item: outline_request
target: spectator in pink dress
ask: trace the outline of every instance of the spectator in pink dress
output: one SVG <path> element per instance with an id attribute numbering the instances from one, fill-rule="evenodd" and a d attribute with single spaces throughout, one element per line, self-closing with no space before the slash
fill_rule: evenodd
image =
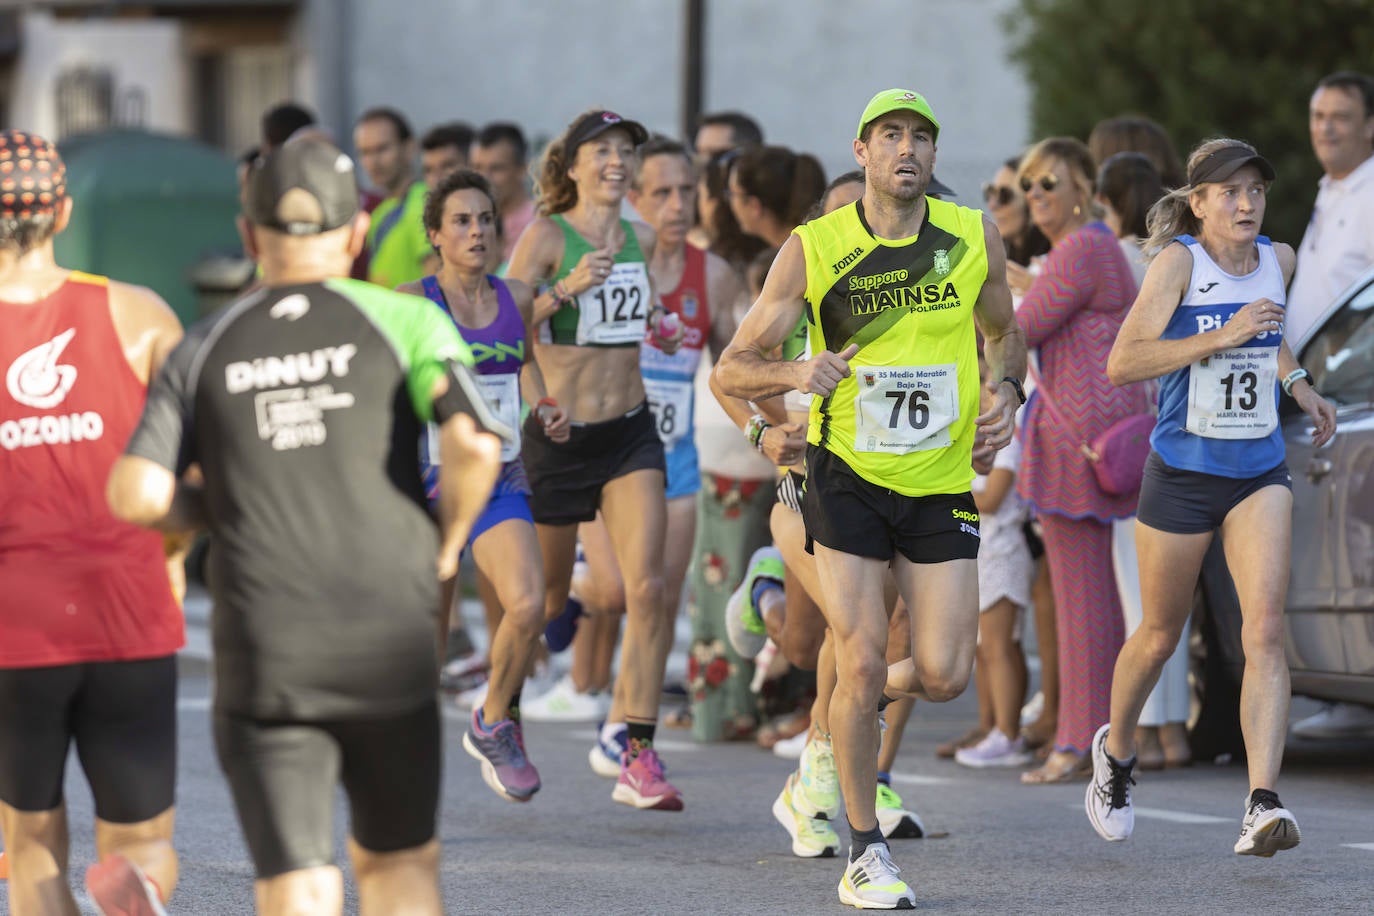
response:
<path id="1" fill-rule="evenodd" d="M 1136 495 L 1110 497 L 1099 489 L 1089 462 L 1080 447 L 1119 420 L 1147 410 L 1146 393 L 1139 384 L 1118 389 L 1106 376 L 1106 358 L 1137 291 L 1130 267 L 1112 231 L 1093 216 L 1093 160 L 1085 145 L 1073 138 L 1052 138 L 1036 144 L 1024 156 L 1017 176 L 1030 206 L 1031 218 L 1053 245 L 1042 271 L 1028 290 L 1017 315 L 1030 347 L 1039 348 L 1040 379 L 1025 422 L 1023 461 L 1018 490 L 1041 519 L 1056 604 L 1060 686 L 1060 705 L 1054 750 L 1040 767 L 1022 774 L 1023 783 L 1050 783 L 1088 775 L 1085 764 L 1095 728 L 1108 710 L 1113 665 L 1123 641 L 1123 621 L 1112 564 L 1112 520 L 1135 514 Z M 1047 410 L 1046 399 L 1052 399 L 1056 410 Z"/>

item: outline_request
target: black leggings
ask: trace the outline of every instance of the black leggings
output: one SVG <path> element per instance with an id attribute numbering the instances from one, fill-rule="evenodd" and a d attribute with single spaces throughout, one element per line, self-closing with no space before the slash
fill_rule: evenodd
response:
<path id="1" fill-rule="evenodd" d="M 78 664 L 52 667 L 0 669 L 0 800 L 22 812 L 40 812 L 55 809 L 62 804 L 65 762 L 73 740 L 92 793 L 97 817 L 110 823 L 129 824 L 150 820 L 174 805 L 176 766 L 176 708 L 177 672 L 175 655 L 146 660 Z"/>

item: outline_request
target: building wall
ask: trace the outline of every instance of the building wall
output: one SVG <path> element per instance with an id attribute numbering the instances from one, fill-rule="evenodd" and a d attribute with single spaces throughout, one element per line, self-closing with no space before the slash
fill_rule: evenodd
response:
<path id="1" fill-rule="evenodd" d="M 509 0 L 501 4 L 471 0 L 408 0 L 404 4 L 349 0 L 307 0 L 298 24 L 303 53 L 297 71 L 301 92 L 347 140 L 350 121 L 366 106 L 386 103 L 407 112 L 417 131 L 455 117 L 479 124 L 497 118 L 517 120 L 534 139 L 551 137 L 584 108 L 602 104 L 666 133 L 680 134 L 685 3 L 680 0 Z M 758 116 L 770 140 L 815 153 L 831 175 L 852 167 L 850 144 L 863 103 L 876 91 L 897 85 L 925 92 L 943 123 L 937 174 L 961 193 L 961 202 L 976 203 L 978 185 L 1027 140 L 1027 91 L 1022 78 L 1005 59 L 1005 39 L 996 19 L 1011 0 L 864 0 L 843 5 L 821 0 L 707 0 L 704 108 L 739 108 Z"/>
<path id="2" fill-rule="evenodd" d="M 28 11 L 22 14 L 21 27 L 22 43 L 11 100 L 11 122 L 55 139 L 59 136 L 56 92 L 58 77 L 68 68 L 81 67 L 108 69 L 113 74 L 117 117 L 132 92 L 143 95 L 143 125 L 158 131 L 187 134 L 193 129 L 189 116 L 189 76 L 183 52 L 181 27 L 174 19 L 117 19 L 59 20 L 46 11 Z"/>

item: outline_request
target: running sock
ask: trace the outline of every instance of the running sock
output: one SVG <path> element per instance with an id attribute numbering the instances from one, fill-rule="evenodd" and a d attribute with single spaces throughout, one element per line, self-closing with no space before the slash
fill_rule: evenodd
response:
<path id="1" fill-rule="evenodd" d="M 614 743 L 617 736 L 626 731 L 627 727 L 625 723 L 619 722 L 606 721 L 602 725 L 599 731 L 599 736 L 600 740 L 603 745 L 610 745 Z"/>
<path id="2" fill-rule="evenodd" d="M 508 705 L 508 716 L 514 722 L 520 722 L 520 702 L 521 694 L 518 689 L 512 696 Z"/>
<path id="3" fill-rule="evenodd" d="M 880 827 L 876 822 L 874 827 L 867 831 L 862 831 L 854 827 L 852 822 L 848 822 L 851 838 L 850 862 L 856 861 L 866 850 L 871 845 L 886 842 Z"/>
<path id="4" fill-rule="evenodd" d="M 643 750 L 649 749 L 652 745 L 656 728 L 656 721 L 652 720 L 637 719 L 627 716 L 626 720 L 629 756 L 632 761 Z"/>
<path id="5" fill-rule="evenodd" d="M 1271 790 L 1262 788 L 1256 788 L 1250 795 L 1248 802 L 1247 808 L 1254 807 L 1257 803 L 1266 802 L 1270 808 L 1281 808 L 1282 805 L 1277 794 Z"/>
<path id="6" fill-rule="evenodd" d="M 891 779 L 891 774 L 887 771 L 879 771 L 877 774 L 877 780 L 879 784 L 890 787 Z"/>
<path id="7" fill-rule="evenodd" d="M 783 589 L 783 583 L 776 579 L 767 577 L 759 577 L 755 581 L 751 591 L 751 600 L 755 608 L 761 608 L 761 600 L 763 595 L 768 591 L 772 589 L 776 589 L 781 592 Z"/>
<path id="8" fill-rule="evenodd" d="M 877 708 L 879 713 L 881 713 L 885 710 L 887 706 L 896 701 L 896 699 L 889 696 L 884 692 L 880 697 Z"/>

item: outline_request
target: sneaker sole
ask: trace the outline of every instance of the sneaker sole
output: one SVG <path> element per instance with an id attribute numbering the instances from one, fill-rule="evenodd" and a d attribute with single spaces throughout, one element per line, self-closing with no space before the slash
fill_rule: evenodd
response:
<path id="1" fill-rule="evenodd" d="M 1021 767 L 1031 762 L 1034 756 L 1029 753 L 1023 753 L 995 758 L 981 759 L 968 759 L 960 756 L 959 751 L 953 756 L 957 764 L 976 769 L 1003 768 Z"/>
<path id="2" fill-rule="evenodd" d="M 1267 858 L 1274 856 L 1276 852 L 1293 848 L 1300 844 L 1301 837 L 1297 822 L 1288 818 L 1279 818 L 1257 830 L 1249 848 L 1243 849 L 1240 841 L 1236 844 L 1235 851 L 1237 855 L 1249 855 Z"/>
<path id="3" fill-rule="evenodd" d="M 920 839 L 925 837 L 924 827 L 919 817 L 913 812 L 902 809 L 878 809 L 877 816 L 879 827 L 885 839 Z"/>
<path id="4" fill-rule="evenodd" d="M 850 891 L 842 880 L 838 888 L 840 903 L 860 909 L 915 909 L 914 899 L 903 897 L 892 903 L 868 901 L 860 897 L 854 892 Z"/>
<path id="5" fill-rule="evenodd" d="M 786 791 L 785 787 L 783 791 L 775 800 L 772 807 L 772 814 L 789 835 L 792 841 L 792 851 L 795 856 L 803 858 L 834 858 L 838 853 L 838 837 L 835 846 L 828 845 L 819 850 L 804 844 L 801 840 L 795 824 L 784 798 Z"/>
<path id="6" fill-rule="evenodd" d="M 613 801 L 641 810 L 681 811 L 685 808 L 681 795 L 674 793 L 668 793 L 664 795 L 652 798 L 641 795 L 628 785 L 618 782 L 612 794 Z"/>
<path id="7" fill-rule="evenodd" d="M 590 767 L 595 774 L 601 777 L 611 779 L 618 779 L 620 772 L 620 764 L 609 759 L 601 750 L 599 746 L 595 746 L 589 751 L 588 758 Z"/>
<path id="8" fill-rule="evenodd" d="M 466 752 L 472 757 L 479 762 L 484 782 L 499 796 L 509 801 L 517 803 L 529 802 L 540 787 L 536 786 L 525 795 L 516 794 L 502 784 L 494 766 L 489 761 L 472 742 L 469 735 L 465 732 L 462 739 L 462 744 Z"/>

